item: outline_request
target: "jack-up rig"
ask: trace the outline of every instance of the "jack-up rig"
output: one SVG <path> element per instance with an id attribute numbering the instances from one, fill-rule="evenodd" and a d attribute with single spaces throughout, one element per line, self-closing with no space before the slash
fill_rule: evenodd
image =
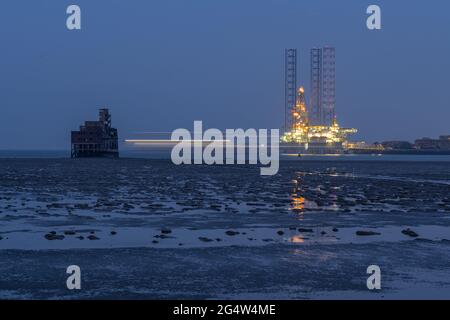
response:
<path id="1" fill-rule="evenodd" d="M 304 86 L 297 87 L 297 49 L 286 49 L 285 54 L 285 120 L 284 133 L 281 139 L 281 147 L 288 148 L 282 151 L 287 153 L 334 154 L 339 154 L 347 152 L 348 146 L 347 136 L 356 133 L 357 129 L 349 128 L 341 128 L 336 120 L 335 109 L 335 49 L 331 47 L 311 48 L 311 81 L 310 108 L 307 107 Z"/>

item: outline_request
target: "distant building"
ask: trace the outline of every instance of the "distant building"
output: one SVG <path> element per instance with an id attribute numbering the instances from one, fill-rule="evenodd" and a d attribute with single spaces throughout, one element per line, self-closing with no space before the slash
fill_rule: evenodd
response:
<path id="1" fill-rule="evenodd" d="M 408 150 L 413 148 L 413 146 L 410 142 L 406 141 L 385 141 L 380 144 L 386 149 L 401 150 Z"/>
<path id="2" fill-rule="evenodd" d="M 118 134 L 117 129 L 111 127 L 111 116 L 107 108 L 104 108 L 99 111 L 99 121 L 85 121 L 84 125 L 80 126 L 80 131 L 72 131 L 71 136 L 71 158 L 88 157 L 119 157 L 118 146 Z"/>
<path id="3" fill-rule="evenodd" d="M 450 136 L 440 136 L 440 138 L 438 139 L 424 138 L 416 140 L 414 146 L 416 149 L 423 150 L 450 150 Z"/>

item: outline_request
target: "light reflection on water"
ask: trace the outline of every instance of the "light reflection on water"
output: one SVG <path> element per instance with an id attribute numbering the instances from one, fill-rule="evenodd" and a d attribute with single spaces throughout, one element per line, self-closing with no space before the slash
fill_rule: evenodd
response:
<path id="1" fill-rule="evenodd" d="M 296 194 L 292 194 L 291 197 L 291 210 L 296 213 L 303 213 L 305 208 L 305 198 Z"/>
<path id="2" fill-rule="evenodd" d="M 304 239 L 300 236 L 298 235 L 294 235 L 296 236 L 293 236 L 288 240 L 292 243 L 304 243 Z"/>
<path id="3" fill-rule="evenodd" d="M 338 198 L 337 194 L 342 188 L 342 186 L 334 186 L 330 187 L 327 191 L 321 189 L 324 187 L 322 185 L 318 185 L 316 191 L 318 191 L 321 195 L 316 201 L 307 199 L 305 196 L 305 192 L 304 188 L 309 186 L 303 184 L 302 177 L 308 174 L 313 174 L 315 173 L 296 172 L 296 177 L 291 181 L 293 185 L 292 191 L 290 195 L 290 206 L 289 210 L 293 212 L 302 216 L 305 211 L 312 210 L 316 210 L 321 208 L 327 211 L 336 211 L 340 210 L 340 206 L 338 203 Z M 336 173 L 336 168 L 331 167 L 325 170 L 328 176 L 332 176 Z M 317 200 L 325 202 L 321 206 Z"/>
<path id="4" fill-rule="evenodd" d="M 297 177 L 296 179 L 292 180 L 292 181 L 294 185 L 292 193 L 290 196 L 290 210 L 294 212 L 294 213 L 298 213 L 300 214 L 304 212 L 305 206 L 305 199 L 301 194 L 301 182 L 300 178 Z"/>

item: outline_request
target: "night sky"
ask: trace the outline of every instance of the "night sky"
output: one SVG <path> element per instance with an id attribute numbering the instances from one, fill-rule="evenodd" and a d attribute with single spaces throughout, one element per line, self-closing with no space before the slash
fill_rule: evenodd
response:
<path id="1" fill-rule="evenodd" d="M 284 120 L 284 48 L 297 48 L 299 57 L 299 83 L 309 88 L 309 49 L 314 46 L 335 45 L 337 52 L 337 117 L 341 125 L 359 128 L 359 134 L 354 138 L 371 142 L 394 139 L 413 139 L 425 136 L 436 137 L 441 134 L 450 134 L 450 1 L 380 1 L 218 0 L 70 0 L 2 0 L 0 14 L 0 149 L 69 149 L 70 130 L 76 130 L 83 120 L 96 120 L 99 106 L 107 106 L 111 109 L 114 127 L 118 128 L 122 141 L 140 131 L 171 131 L 177 128 L 192 128 L 194 120 L 203 120 L 205 128 L 280 128 Z M 366 27 L 366 9 L 369 4 L 379 4 L 382 10 L 382 31 L 369 31 Z M 82 9 L 82 31 L 69 31 L 66 27 L 66 7 L 77 3 Z"/>

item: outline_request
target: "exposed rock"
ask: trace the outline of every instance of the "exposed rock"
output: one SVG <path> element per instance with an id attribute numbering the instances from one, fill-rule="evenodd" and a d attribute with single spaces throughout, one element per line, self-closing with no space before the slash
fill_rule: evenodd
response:
<path id="1" fill-rule="evenodd" d="M 408 236 L 413 237 L 418 237 L 418 234 L 409 228 L 402 230 L 402 233 Z"/>
<path id="2" fill-rule="evenodd" d="M 161 231 L 162 234 L 169 234 L 173 231 L 171 229 L 167 228 L 162 228 Z"/>
<path id="3" fill-rule="evenodd" d="M 213 240 L 209 238 L 205 237 L 200 237 L 198 238 L 200 241 L 207 242 L 212 242 Z"/>
<path id="4" fill-rule="evenodd" d="M 48 240 L 63 240 L 64 238 L 64 236 L 62 235 L 58 235 L 50 233 L 49 233 L 45 235 L 45 238 Z"/>
<path id="5" fill-rule="evenodd" d="M 155 235 L 154 238 L 158 238 L 163 239 L 170 238 L 164 234 L 160 234 L 162 235 Z"/>
<path id="6" fill-rule="evenodd" d="M 356 235 L 361 236 L 369 236 L 380 235 L 382 234 L 377 232 L 371 231 L 366 231 L 358 230 L 360 231 L 356 231 Z"/>

